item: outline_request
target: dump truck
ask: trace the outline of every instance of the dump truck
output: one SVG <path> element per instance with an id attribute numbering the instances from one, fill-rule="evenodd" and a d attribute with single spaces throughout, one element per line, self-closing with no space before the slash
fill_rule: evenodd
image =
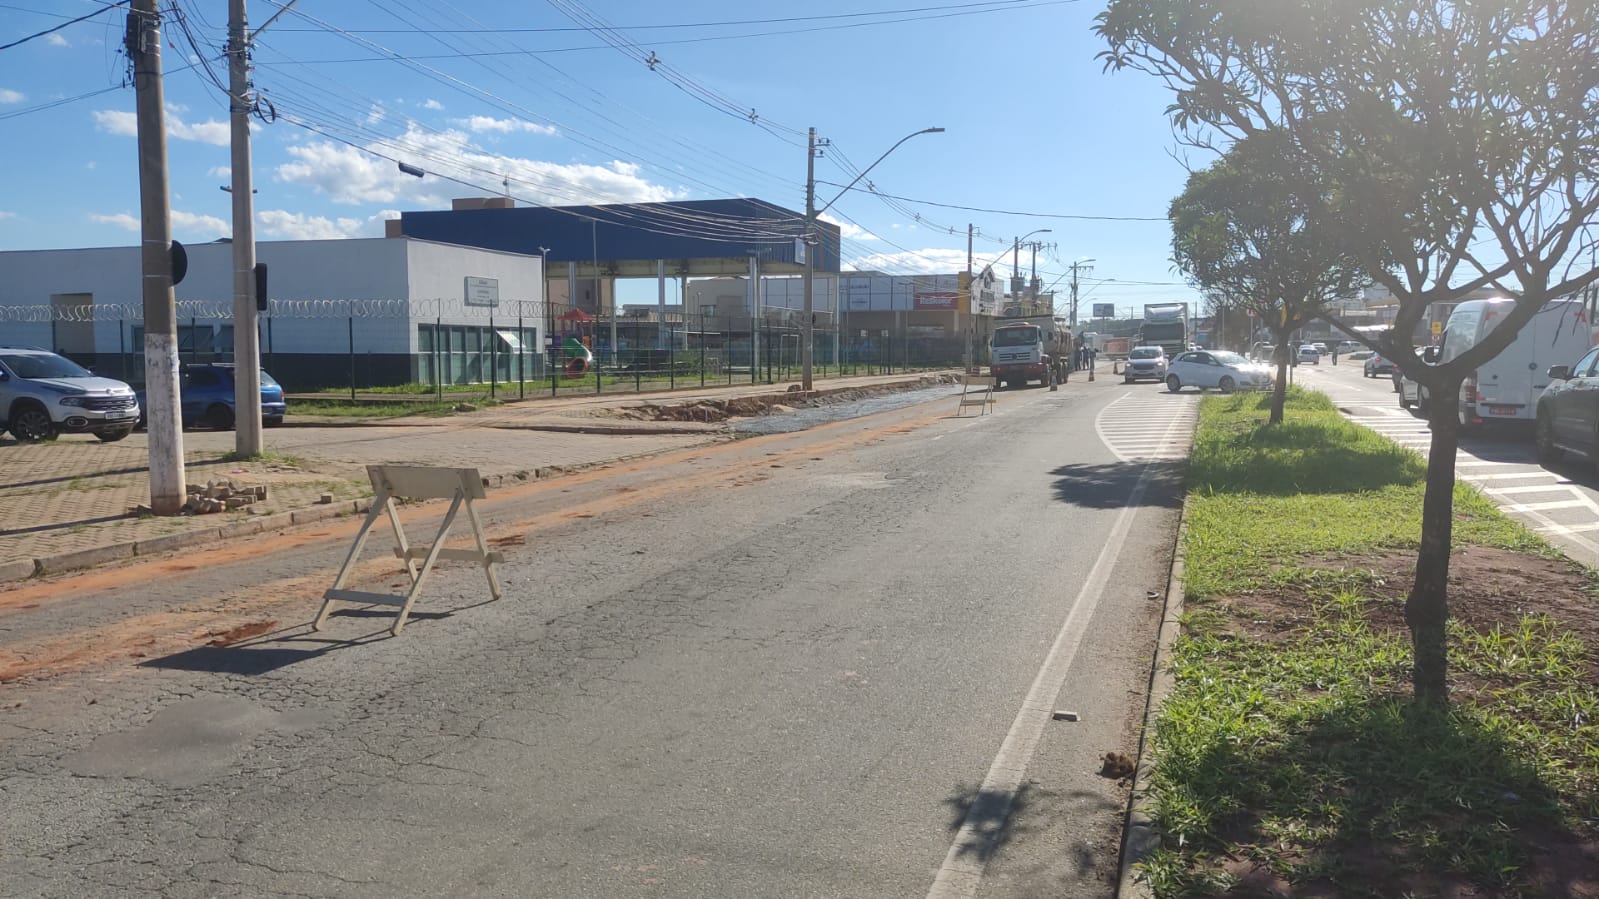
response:
<path id="1" fill-rule="evenodd" d="M 1046 316 L 1034 316 L 998 319 L 990 343 L 991 372 L 998 386 L 1023 386 L 1035 380 L 1042 386 L 1049 386 L 1052 376 L 1057 383 L 1065 380 L 1072 346 L 1071 335 L 1063 319 Z"/>

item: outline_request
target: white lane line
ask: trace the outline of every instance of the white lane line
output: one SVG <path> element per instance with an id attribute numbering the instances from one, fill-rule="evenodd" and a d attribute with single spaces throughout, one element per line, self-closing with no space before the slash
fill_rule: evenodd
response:
<path id="1" fill-rule="evenodd" d="M 1570 537 L 1580 533 L 1599 531 L 1599 522 L 1591 522 L 1586 524 L 1576 525 L 1561 525 L 1557 524 L 1543 525 L 1535 529 L 1540 532 L 1554 535 Z M 1594 546 L 1584 541 L 1587 545 Z"/>
<path id="2" fill-rule="evenodd" d="M 1546 471 L 1530 471 L 1528 472 L 1470 475 L 1462 475 L 1457 479 L 1474 482 L 1497 480 L 1505 480 L 1539 478 L 1560 481 L 1562 476 Z"/>
<path id="3" fill-rule="evenodd" d="M 1491 487 L 1482 488 L 1484 492 L 1492 496 L 1507 496 L 1527 494 L 1556 492 L 1561 493 L 1569 493 L 1570 489 L 1567 485 L 1556 484 L 1522 485 L 1501 488 Z"/>
<path id="4" fill-rule="evenodd" d="M 1591 508 L 1591 503 L 1578 499 L 1533 503 L 1510 503 L 1502 504 L 1501 508 L 1507 512 L 1517 512 L 1521 513 L 1540 512 L 1572 508 Z"/>
<path id="5" fill-rule="evenodd" d="M 928 893 L 929 899 L 968 899 L 975 895 L 1002 826 L 983 831 L 984 821 L 1007 821 L 1017 792 L 1047 724 L 1074 657 L 1101 598 L 1154 469 L 1147 463 L 1118 515 L 1102 549 L 1089 572 L 992 763 L 977 795 L 990 801 L 975 801 L 966 813 Z M 1173 421 L 1169 428 L 1175 429 L 1179 422 Z"/>

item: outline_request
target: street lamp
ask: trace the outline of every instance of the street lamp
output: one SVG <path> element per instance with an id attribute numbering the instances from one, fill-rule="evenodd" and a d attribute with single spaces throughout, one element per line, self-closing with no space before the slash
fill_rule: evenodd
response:
<path id="1" fill-rule="evenodd" d="M 819 209 L 815 207 L 814 161 L 815 157 L 815 128 L 809 130 L 808 148 L 806 204 L 804 235 L 806 247 L 803 288 L 802 390 L 809 391 L 813 389 L 814 297 L 814 244 L 819 246 L 820 242 L 816 237 L 816 220 L 818 215 L 828 209 L 865 177 L 876 166 L 901 145 L 912 138 L 924 134 L 945 132 L 944 127 L 930 127 L 909 134 L 902 138 L 864 169 L 830 201 Z"/>

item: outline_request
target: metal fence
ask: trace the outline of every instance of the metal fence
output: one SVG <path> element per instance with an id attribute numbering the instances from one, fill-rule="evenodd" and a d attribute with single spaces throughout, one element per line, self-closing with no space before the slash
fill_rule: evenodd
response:
<path id="1" fill-rule="evenodd" d="M 693 315 L 592 314 L 566 305 L 532 301 L 501 302 L 497 307 L 470 306 L 458 300 L 273 300 L 258 319 L 262 366 L 292 393 L 327 395 L 329 399 L 488 396 L 496 397 L 661 390 L 684 386 L 788 381 L 801 376 L 803 334 L 797 312 L 773 309 L 761 317 Z M 75 305 L 0 305 L 0 344 L 25 344 L 56 350 L 106 376 L 137 384 L 143 381 L 143 317 L 141 304 L 98 303 Z M 813 329 L 813 362 L 817 377 L 924 370 L 985 361 L 983 340 L 916 333 L 909 328 L 841 331 L 826 315 Z M 180 362 L 193 364 L 234 361 L 232 302 L 187 299 L 176 304 Z"/>

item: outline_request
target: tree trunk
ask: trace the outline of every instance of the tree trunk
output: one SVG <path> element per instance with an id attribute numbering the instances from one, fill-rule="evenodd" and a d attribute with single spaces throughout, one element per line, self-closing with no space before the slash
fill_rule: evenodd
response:
<path id="1" fill-rule="evenodd" d="M 1288 377 L 1289 355 L 1286 333 L 1273 333 L 1277 341 L 1275 351 L 1277 366 L 1277 375 L 1274 386 L 1270 412 L 1269 424 L 1279 424 L 1283 421 Z"/>
<path id="2" fill-rule="evenodd" d="M 1405 618 L 1412 634 L 1414 695 L 1419 702 L 1441 706 L 1448 704 L 1447 665 L 1448 580 L 1452 535 L 1455 468 L 1459 427 L 1457 403 L 1460 383 L 1427 385 L 1432 397 L 1428 418 L 1432 435 L 1428 458 L 1421 538 L 1413 585 L 1405 606 Z"/>

